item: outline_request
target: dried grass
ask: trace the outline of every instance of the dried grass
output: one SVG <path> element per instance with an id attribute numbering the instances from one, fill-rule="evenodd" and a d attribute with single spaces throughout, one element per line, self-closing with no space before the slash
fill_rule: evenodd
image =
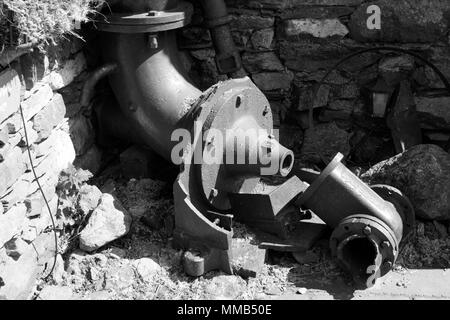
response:
<path id="1" fill-rule="evenodd" d="M 16 47 L 26 43 L 37 43 L 42 46 L 50 44 L 55 44 L 60 39 L 69 35 L 78 36 L 77 31 L 80 27 L 81 23 L 89 20 L 89 16 L 97 10 L 104 0 L 0 0 L 0 51 L 10 47 Z"/>

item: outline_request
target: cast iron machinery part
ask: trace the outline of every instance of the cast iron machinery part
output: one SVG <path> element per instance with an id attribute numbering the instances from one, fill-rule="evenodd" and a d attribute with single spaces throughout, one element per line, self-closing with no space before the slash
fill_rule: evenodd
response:
<path id="1" fill-rule="evenodd" d="M 292 169 L 294 161 L 293 152 L 279 144 L 272 133 L 273 127 L 273 120 L 269 102 L 262 92 L 257 88 L 249 78 L 244 78 L 227 81 L 213 87 L 213 93 L 201 104 L 202 108 L 207 108 L 208 113 L 205 117 L 202 129 L 202 138 L 193 149 L 200 148 L 203 158 L 212 158 L 217 153 L 224 155 L 219 163 L 208 164 L 203 162 L 194 166 L 203 194 L 213 209 L 223 212 L 231 209 L 230 201 L 228 195 L 232 193 L 251 193 L 259 182 L 261 177 L 261 173 L 265 166 L 260 160 L 261 154 L 270 154 L 278 169 L 273 175 L 277 174 L 286 177 Z M 214 133 L 220 132 L 225 141 L 216 141 Z M 241 140 L 241 134 L 249 133 L 248 139 Z"/>
<path id="2" fill-rule="evenodd" d="M 192 4 L 181 1 L 171 8 L 161 11 L 153 10 L 142 12 L 114 12 L 111 14 L 104 16 L 103 20 L 97 21 L 98 29 L 105 32 L 124 33 L 147 33 L 154 34 L 165 31 L 181 28 L 189 24 L 193 13 L 193 9 Z"/>
<path id="3" fill-rule="evenodd" d="M 240 53 L 236 48 L 229 26 L 231 19 L 227 12 L 227 8 L 224 0 L 200 0 L 201 3 L 204 10 L 205 20 L 205 25 L 209 28 L 216 53 L 216 58 L 215 58 L 217 67 L 220 74 L 227 74 L 231 77 L 234 77 L 235 73 L 240 70 L 242 66 Z"/>
<path id="4" fill-rule="evenodd" d="M 399 242 L 391 228 L 378 218 L 369 215 L 361 214 L 356 214 L 344 218 L 334 230 L 330 239 L 330 246 L 332 255 L 337 258 L 341 267 L 352 275 L 356 283 L 363 287 L 371 287 L 375 284 L 377 279 L 387 274 L 392 268 L 397 258 L 399 250 Z"/>
<path id="5" fill-rule="evenodd" d="M 413 234 L 415 229 L 415 212 L 412 204 L 408 198 L 401 191 L 394 187 L 388 185 L 378 184 L 376 185 L 372 185 L 371 188 L 373 190 L 381 197 L 385 200 L 393 204 L 400 215 L 402 219 L 403 223 L 403 232 L 402 241 L 403 241 Z"/>
<path id="6" fill-rule="evenodd" d="M 200 130 L 200 139 L 193 139 L 190 144 L 183 148 L 183 162 L 180 167 L 180 173 L 174 185 L 175 213 L 175 221 L 174 242 L 177 247 L 188 251 L 183 260 L 187 273 L 194 276 L 214 269 L 218 269 L 232 274 L 231 261 L 232 216 L 230 214 L 230 206 L 229 193 L 249 193 L 253 191 L 261 179 L 261 174 L 259 170 L 264 166 L 258 163 L 251 165 L 227 165 L 226 159 L 220 164 L 208 164 L 201 162 L 197 163 L 195 157 L 198 151 L 202 160 L 205 153 L 211 152 L 211 145 L 207 133 L 214 129 L 226 135 L 226 131 L 244 123 L 255 129 L 261 129 L 264 134 L 260 136 L 278 146 L 278 142 L 269 136 L 272 126 L 272 117 L 268 102 L 265 97 L 249 78 L 244 78 L 225 81 L 218 84 L 205 91 L 182 120 L 184 127 L 188 128 L 190 123 L 191 137 L 198 136 L 196 124 L 203 124 Z M 286 157 L 293 157 L 292 151 L 279 146 L 279 161 L 285 161 Z M 224 154 L 228 144 L 224 143 L 222 146 L 216 145 Z M 282 174 L 288 174 L 292 167 L 291 162 L 288 168 L 284 168 Z M 201 252 L 200 256 L 191 253 L 196 251 Z"/>
<path id="7" fill-rule="evenodd" d="M 329 227 L 334 228 L 330 243 L 332 252 L 338 259 L 341 265 L 354 276 L 357 283 L 369 286 L 373 285 L 373 280 L 387 273 L 395 262 L 398 252 L 398 247 L 403 237 L 404 232 L 408 233 L 410 229 L 404 231 L 403 224 L 413 223 L 410 219 L 414 212 L 405 199 L 392 189 L 375 186 L 373 190 L 342 164 L 343 154 L 338 154 L 318 177 L 313 181 L 311 185 L 297 200 L 298 205 L 311 210 L 325 222 Z M 374 274 L 367 274 L 369 266 Z"/>

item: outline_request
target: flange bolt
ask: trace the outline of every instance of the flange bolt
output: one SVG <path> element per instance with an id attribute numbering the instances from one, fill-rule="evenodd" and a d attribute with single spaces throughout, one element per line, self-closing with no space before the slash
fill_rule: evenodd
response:
<path id="1" fill-rule="evenodd" d="M 364 235 L 368 236 L 369 235 L 372 233 L 372 230 L 370 226 L 365 226 L 363 230 Z"/>

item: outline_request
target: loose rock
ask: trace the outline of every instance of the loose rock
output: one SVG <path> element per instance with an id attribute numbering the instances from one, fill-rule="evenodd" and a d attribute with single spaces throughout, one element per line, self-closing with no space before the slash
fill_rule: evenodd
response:
<path id="1" fill-rule="evenodd" d="M 72 289 L 70 287 L 56 286 L 47 286 L 42 289 L 40 293 L 39 292 L 38 300 L 72 300 L 74 296 L 73 295 Z"/>
<path id="2" fill-rule="evenodd" d="M 403 192 L 411 201 L 415 209 L 417 216 L 425 219 L 436 220 L 450 220 L 450 155 L 438 146 L 432 145 L 418 145 L 397 156 L 377 164 L 361 176 L 365 181 L 371 184 L 386 184 L 394 186 Z"/>
<path id="3" fill-rule="evenodd" d="M 94 210 L 87 225 L 80 234 L 80 248 L 85 251 L 91 252 L 114 240 L 118 239 L 128 233 L 131 223 L 131 217 L 116 198 L 109 194 L 103 194 L 101 198 L 99 206 Z"/>
<path id="4" fill-rule="evenodd" d="M 305 131 L 304 142 L 301 151 L 301 158 L 309 162 L 316 163 L 321 163 L 325 162 L 327 164 L 339 152 L 346 156 L 350 151 L 349 141 L 350 137 L 346 131 L 337 127 L 336 123 L 332 122 L 333 123 L 321 124 L 316 126 Z"/>
<path id="5" fill-rule="evenodd" d="M 133 266 L 135 267 L 138 274 L 144 281 L 151 281 L 154 276 L 159 272 L 160 272 L 161 268 L 158 263 L 157 263 L 153 260 L 149 258 L 142 258 L 133 262 Z"/>

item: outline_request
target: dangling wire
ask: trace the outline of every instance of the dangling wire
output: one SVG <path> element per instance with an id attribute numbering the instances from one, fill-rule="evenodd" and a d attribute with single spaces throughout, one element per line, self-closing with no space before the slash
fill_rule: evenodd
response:
<path id="1" fill-rule="evenodd" d="M 379 52 L 383 51 L 398 52 L 412 56 L 417 59 L 421 61 L 431 68 L 439 77 L 444 84 L 448 92 L 450 93 L 450 84 L 448 80 L 444 74 L 432 63 L 428 60 L 420 55 L 410 50 L 406 49 L 399 48 L 386 46 L 381 46 L 379 47 L 369 48 L 358 51 L 350 54 L 343 58 L 339 61 L 331 68 L 327 72 L 320 81 L 316 90 L 313 97 L 313 103 L 309 107 L 309 127 L 313 129 L 314 125 L 313 116 L 314 106 L 321 88 L 328 76 L 341 65 L 348 60 L 349 60 L 356 56 L 369 52 Z"/>
<path id="2" fill-rule="evenodd" d="M 26 123 L 21 104 L 19 108 L 22 120 L 26 145 L 27 152 L 30 164 L 31 169 L 34 176 L 34 180 L 35 180 L 37 184 L 47 208 L 49 216 L 50 216 L 52 225 L 52 230 L 54 235 L 54 239 L 55 251 L 52 268 L 49 273 L 42 279 L 47 280 L 51 276 L 56 265 L 57 260 L 58 244 L 58 240 L 56 230 L 56 226 L 54 218 L 51 209 L 37 175 L 35 170 L 31 153 L 29 141 L 26 127 Z"/>

